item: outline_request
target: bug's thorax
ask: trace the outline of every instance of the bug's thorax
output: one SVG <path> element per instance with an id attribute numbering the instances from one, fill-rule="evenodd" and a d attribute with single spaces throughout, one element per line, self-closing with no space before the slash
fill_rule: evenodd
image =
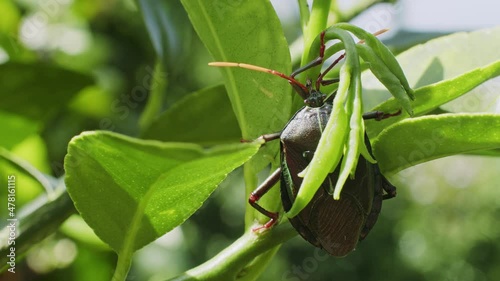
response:
<path id="1" fill-rule="evenodd" d="M 305 106 L 295 114 L 285 127 L 280 137 L 282 144 L 285 148 L 290 147 L 302 151 L 315 151 L 324 129 L 328 121 L 332 109 L 332 105 L 328 103 L 324 103 L 319 107 Z"/>
<path id="2" fill-rule="evenodd" d="M 331 114 L 332 108 L 331 104 L 325 102 L 325 95 L 319 91 L 312 88 L 312 87 L 309 81 L 306 86 L 308 89 L 308 95 L 304 102 L 305 106 L 296 113 L 285 127 L 281 135 L 282 146 L 286 149 L 286 147 L 292 147 L 303 151 L 315 151 L 318 144 L 319 140 Z"/>

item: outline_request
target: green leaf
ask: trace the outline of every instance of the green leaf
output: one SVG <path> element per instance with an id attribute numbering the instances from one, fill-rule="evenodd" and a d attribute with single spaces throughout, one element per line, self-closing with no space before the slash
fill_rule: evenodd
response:
<path id="1" fill-rule="evenodd" d="M 418 88 L 444 80 L 450 79 L 471 71 L 480 67 L 484 67 L 500 59 L 500 27 L 487 29 L 466 33 L 457 33 L 431 40 L 424 44 L 418 45 L 398 55 L 397 59 L 402 68 L 412 88 Z M 367 108 L 371 108 L 380 102 L 384 101 L 390 96 L 385 88 L 368 70 L 363 73 L 363 87 L 366 100 L 371 100 L 370 104 L 366 103 Z M 484 92 L 478 94 L 477 100 L 484 99 Z M 419 98 L 415 93 L 417 103 Z M 444 89 L 442 93 L 447 93 Z"/>
<path id="2" fill-rule="evenodd" d="M 158 57 L 163 64 L 164 68 L 170 71 L 175 72 L 176 67 L 174 67 L 177 63 L 182 62 L 190 53 L 185 51 L 189 49 L 191 43 L 192 31 L 187 21 L 186 15 L 178 12 L 182 7 L 178 1 L 146 0 L 136 0 L 141 11 L 144 22 L 149 34 L 154 49 Z"/>
<path id="3" fill-rule="evenodd" d="M 83 88 L 93 83 L 92 78 L 86 75 L 54 66 L 45 64 L 37 63 L 26 64 L 24 63 L 10 62 L 5 64 L 0 65 L 0 99 L 0 109 L 21 115 L 36 120 L 45 119 L 63 107 Z"/>
<path id="4" fill-rule="evenodd" d="M 205 151 L 199 145 L 180 143 L 162 143 L 155 141 L 144 141 L 106 132 L 88 132 L 74 138 L 70 143 L 65 161 L 66 183 L 68 191 L 82 217 L 102 240 L 108 244 L 121 256 L 130 256 L 134 251 L 147 244 L 180 224 L 197 210 L 229 172 L 241 165 L 257 152 L 259 143 L 219 146 Z"/>
<path id="5" fill-rule="evenodd" d="M 391 175 L 397 172 L 414 165 L 442 157 L 479 150 L 500 149 L 500 115 L 478 113 L 476 114 L 446 114 L 407 119 L 393 125 L 384 130 L 373 142 L 373 150 L 382 172 L 387 175 Z"/>
<path id="6" fill-rule="evenodd" d="M 446 80 L 416 89 L 415 92 L 416 99 L 411 103 L 416 116 L 422 115 L 431 111 L 436 108 L 465 94 L 481 84 L 492 78 L 496 77 L 500 75 L 500 60 L 484 67 L 478 68 L 454 78 Z M 370 125 L 368 126 L 370 135 L 376 135 L 385 128 L 392 124 L 409 117 L 406 112 L 402 112 L 400 115 L 379 121 L 368 121 Z M 400 107 L 398 101 L 392 98 L 375 107 L 374 110 L 391 113 L 397 111 Z M 488 91 L 480 91 L 486 95 Z M 489 90 L 493 90 L 491 87 Z"/>
<path id="7" fill-rule="evenodd" d="M 414 99 L 413 92 L 412 88 L 410 87 L 406 77 L 400 65 L 393 54 L 389 49 L 389 48 L 379 41 L 376 36 L 356 26 L 350 24 L 344 23 L 340 23 L 336 25 L 347 30 L 351 32 L 356 36 L 361 39 L 365 41 L 365 43 L 359 46 L 369 46 L 374 52 L 382 60 L 385 65 L 390 71 L 390 73 L 397 77 L 397 79 L 401 85 L 404 89 L 409 98 Z M 385 85 L 390 91 L 394 94 L 387 85 Z"/>
<path id="8" fill-rule="evenodd" d="M 205 145 L 209 145 L 233 142 L 239 142 L 241 134 L 235 116 L 223 85 L 219 85 L 201 90 L 187 96 L 175 104 L 166 111 L 156 120 L 152 124 L 146 131 L 142 137 L 148 139 L 152 139 L 164 141 L 191 142 Z"/>
<path id="9" fill-rule="evenodd" d="M 104 250 L 108 251 L 111 250 L 108 245 L 103 242 L 88 225 L 79 215 L 75 214 L 67 219 L 60 227 L 59 230 L 67 236 L 79 242 L 92 247 L 99 250 Z"/>
<path id="10" fill-rule="evenodd" d="M 151 90 L 149 93 L 148 100 L 139 120 L 139 124 L 142 132 L 145 131 L 158 116 L 160 113 L 162 108 L 163 100 L 164 93 L 168 83 L 167 78 L 164 71 L 163 72 L 164 67 L 161 62 L 157 61 L 155 65 L 153 80 L 154 81 L 152 85 Z"/>
<path id="11" fill-rule="evenodd" d="M 407 113 L 413 115 L 414 113 L 412 106 L 410 97 L 413 97 L 413 90 L 411 96 L 402 86 L 398 78 L 384 63 L 381 58 L 377 57 L 377 56 L 369 46 L 359 44 L 358 47 L 359 52 L 363 59 L 368 65 L 375 76 L 383 83 L 386 88 L 393 96 L 398 102 L 400 106 L 404 108 Z"/>

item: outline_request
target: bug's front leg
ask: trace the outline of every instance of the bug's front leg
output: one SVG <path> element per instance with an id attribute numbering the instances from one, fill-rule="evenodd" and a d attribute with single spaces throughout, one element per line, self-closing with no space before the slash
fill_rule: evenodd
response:
<path id="1" fill-rule="evenodd" d="M 265 209 L 256 202 L 264 195 L 279 181 L 281 174 L 281 168 L 279 168 L 270 176 L 258 187 L 250 194 L 248 201 L 250 205 L 262 214 L 272 219 L 265 224 L 252 230 L 255 232 L 261 229 L 268 229 L 274 225 L 278 220 L 279 216 L 279 212 L 272 212 Z"/>
<path id="2" fill-rule="evenodd" d="M 323 31 L 320 35 L 320 49 L 318 57 L 317 57 L 313 60 L 302 67 L 301 67 L 291 73 L 293 74 L 289 75 L 293 78 L 297 75 L 307 70 L 319 65 L 323 63 L 325 48 L 326 48 L 324 39 L 325 37 L 325 31 Z"/>
<path id="3" fill-rule="evenodd" d="M 397 194 L 396 189 L 396 187 L 391 184 L 385 177 L 382 177 L 383 182 L 382 185 L 383 190 L 387 193 L 383 194 L 383 200 L 394 198 Z"/>
<path id="4" fill-rule="evenodd" d="M 258 137 L 257 140 L 262 139 L 266 143 L 270 141 L 272 141 L 280 138 L 281 134 L 281 132 L 275 132 L 277 133 L 264 134 Z M 251 140 L 241 139 L 241 142 L 251 142 L 254 140 Z"/>
<path id="5" fill-rule="evenodd" d="M 387 113 L 380 111 L 376 111 L 368 112 L 364 113 L 362 117 L 363 117 L 364 120 L 373 119 L 374 119 L 377 121 L 400 115 L 402 111 L 401 112 L 401 109 L 394 113 Z"/>

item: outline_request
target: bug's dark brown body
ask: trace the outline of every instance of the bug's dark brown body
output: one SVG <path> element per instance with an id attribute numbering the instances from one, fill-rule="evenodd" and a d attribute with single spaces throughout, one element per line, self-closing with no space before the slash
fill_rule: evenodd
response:
<path id="1" fill-rule="evenodd" d="M 325 250 L 333 256 L 345 256 L 354 249 L 358 241 L 365 237 L 376 222 L 382 203 L 382 186 L 385 180 L 378 172 L 378 167 L 361 158 L 356 168 L 356 174 L 354 179 L 348 179 L 343 188 L 340 200 L 333 200 L 332 193 L 339 174 L 338 169 L 329 175 L 308 205 L 296 216 L 289 220 L 302 237 L 312 244 Z M 321 137 L 322 130 L 330 117 L 331 105 L 326 103 L 320 107 L 305 107 L 294 116 L 282 132 L 280 137 L 282 169 L 281 180 L 281 192 L 282 200 L 285 211 L 290 210 L 303 179 L 296 174 L 304 170 L 309 163 Z"/>

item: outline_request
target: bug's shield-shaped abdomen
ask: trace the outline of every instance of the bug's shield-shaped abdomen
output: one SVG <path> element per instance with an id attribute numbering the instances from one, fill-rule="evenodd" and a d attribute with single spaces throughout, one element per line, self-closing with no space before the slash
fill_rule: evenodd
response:
<path id="1" fill-rule="evenodd" d="M 333 200 L 332 196 L 325 192 L 318 192 L 311 205 L 310 224 L 317 239 L 322 248 L 334 256 L 345 256 L 355 248 L 358 242 L 360 233 L 366 217 L 365 210 L 360 206 L 359 201 L 354 198 L 348 192 L 343 194 L 341 200 Z"/>
<path id="2" fill-rule="evenodd" d="M 330 182 L 334 182 L 338 176 L 338 171 L 332 173 L 318 190 L 309 204 L 295 217 L 289 220 L 302 237 L 312 244 L 325 250 L 331 255 L 340 257 L 345 255 L 354 250 L 359 240 L 360 234 L 372 205 L 373 191 L 369 189 L 369 185 L 365 184 L 367 177 L 365 166 L 366 166 L 366 161 L 360 161 L 355 179 L 347 181 L 341 194 L 340 200 L 334 200 L 332 194 L 327 191 L 330 186 Z M 299 177 L 294 183 L 294 189 L 286 189 L 282 184 L 281 188 L 283 205 L 286 212 L 289 210 L 293 203 L 292 198 L 296 197 L 301 181 Z M 290 175 L 293 180 L 294 177 Z"/>

